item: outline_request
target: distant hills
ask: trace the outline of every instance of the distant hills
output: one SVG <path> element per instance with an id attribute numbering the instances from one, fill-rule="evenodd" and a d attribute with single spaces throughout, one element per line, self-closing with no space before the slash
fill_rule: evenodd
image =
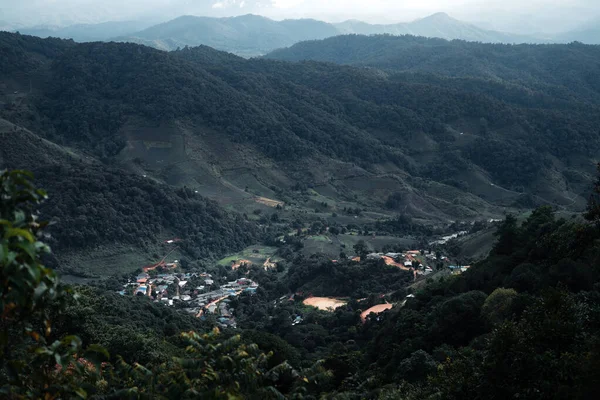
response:
<path id="1" fill-rule="evenodd" d="M 482 29 L 474 25 L 455 19 L 444 13 L 437 13 L 425 18 L 416 20 L 412 22 L 384 25 L 370 24 L 359 21 L 348 21 L 341 23 L 335 25 L 342 34 L 359 34 L 366 35 L 379 34 L 408 35 L 449 39 L 457 39 L 488 43 L 538 43 L 542 40 L 524 35 L 516 35 Z"/>
<path id="2" fill-rule="evenodd" d="M 168 51 L 189 46 L 205 45 L 246 57 L 263 55 L 276 49 L 290 46 L 301 41 L 322 39 L 343 34 L 354 34 L 371 35 L 376 34 L 409 35 L 450 39 L 457 39 L 487 43 L 538 43 L 579 41 L 592 44 L 600 41 L 594 24 L 584 27 L 579 31 L 569 32 L 549 38 L 544 38 L 500 32 L 481 28 L 475 25 L 458 20 L 444 13 L 438 13 L 412 22 L 382 25 L 353 20 L 333 24 L 311 19 L 306 19 L 275 21 L 264 17 L 250 14 L 242 16 L 221 18 L 188 16 L 184 16 L 155 25 L 148 21 L 107 22 L 100 24 L 83 24 L 64 27 L 39 27 L 18 29 L 20 33 L 43 37 L 56 37 L 74 40 L 78 42 L 97 41 L 113 41 L 137 43 Z"/>
<path id="3" fill-rule="evenodd" d="M 146 45 L 164 50 L 174 50 L 179 47 L 205 45 L 222 50 L 245 56 L 251 56 L 263 54 L 277 48 L 285 47 L 303 40 L 321 39 L 339 34 L 338 30 L 333 26 L 324 22 L 309 19 L 276 21 L 256 15 L 247 15 L 238 17 L 219 18 L 184 16 L 172 20 L 129 35 L 114 38 L 115 41 L 130 42 Z"/>
<path id="4" fill-rule="evenodd" d="M 556 36 L 556 40 L 559 42 L 566 42 L 579 41 L 583 43 L 590 44 L 600 44 L 600 19 L 598 19 L 581 27 L 578 29 L 563 33 Z"/>
<path id="5" fill-rule="evenodd" d="M 126 36 L 114 38 L 118 41 L 124 41 L 138 43 L 165 50 L 173 50 L 179 47 L 205 45 L 244 56 L 252 56 L 264 54 L 277 48 L 286 47 L 298 42 L 325 38 L 350 33 L 370 35 L 375 34 L 410 35 L 495 43 L 508 43 L 541 42 L 537 39 L 520 35 L 514 35 L 485 30 L 453 18 L 442 12 L 413 22 L 387 25 L 374 25 L 359 21 L 350 21 L 334 24 L 309 19 L 274 21 L 264 17 L 249 15 L 227 18 L 216 18 L 185 16 Z"/>
<path id="6" fill-rule="evenodd" d="M 472 24 L 455 19 L 444 13 L 438 13 L 411 22 L 392 24 L 371 24 L 356 20 L 351 20 L 333 24 L 312 19 L 304 19 L 275 21 L 265 17 L 250 14 L 241 16 L 220 18 L 191 16 L 184 16 L 156 25 L 149 21 L 133 21 L 109 22 L 98 24 L 82 24 L 65 27 L 36 27 L 19 29 L 19 33 L 43 37 L 54 37 L 72 39 L 78 42 L 103 41 L 131 42 L 163 50 L 170 51 L 189 46 L 205 45 L 246 57 L 259 56 L 280 48 L 288 47 L 298 42 L 322 39 L 345 34 L 355 34 L 368 35 L 380 34 L 420 36 L 452 40 L 456 39 L 486 43 L 565 43 L 576 41 L 591 44 L 600 43 L 600 32 L 595 24 L 589 24 L 577 31 L 568 32 L 550 37 L 540 37 L 507 33 L 484 29 Z"/>
<path id="7" fill-rule="evenodd" d="M 144 29 L 152 25 L 152 22 L 146 21 L 113 21 L 97 24 L 78 24 L 65 27 L 42 26 L 40 27 L 22 28 L 18 29 L 20 33 L 44 38 L 49 37 L 54 37 L 66 39 L 72 39 L 78 42 L 106 41 L 116 36 L 129 34 L 129 33 Z"/>

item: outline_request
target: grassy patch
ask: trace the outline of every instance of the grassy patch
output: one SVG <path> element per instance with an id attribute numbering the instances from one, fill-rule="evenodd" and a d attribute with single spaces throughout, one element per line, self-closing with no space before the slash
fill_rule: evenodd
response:
<path id="1" fill-rule="evenodd" d="M 235 261 L 242 259 L 248 260 L 255 264 L 263 264 L 267 258 L 272 258 L 277 249 L 276 247 L 255 245 L 247 248 L 237 253 L 232 254 L 218 261 L 218 265 L 229 266 Z M 277 261 L 276 259 L 272 259 L 272 261 Z"/>

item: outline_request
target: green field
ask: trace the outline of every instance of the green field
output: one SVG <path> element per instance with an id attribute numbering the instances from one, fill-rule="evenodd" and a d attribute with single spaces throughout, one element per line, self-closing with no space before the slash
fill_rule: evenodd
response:
<path id="1" fill-rule="evenodd" d="M 255 264 L 261 265 L 269 258 L 275 262 L 279 260 L 273 256 L 278 248 L 274 247 L 255 245 L 247 248 L 241 251 L 228 256 L 218 261 L 218 265 L 226 266 L 230 266 L 233 262 L 242 259 L 248 260 Z"/>

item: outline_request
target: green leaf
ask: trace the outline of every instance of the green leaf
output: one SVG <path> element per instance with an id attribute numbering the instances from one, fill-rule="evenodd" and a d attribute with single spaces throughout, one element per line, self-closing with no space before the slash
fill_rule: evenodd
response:
<path id="1" fill-rule="evenodd" d="M 99 363 L 110 359 L 110 355 L 108 351 L 103 347 L 97 344 L 91 344 L 86 350 L 84 356 L 87 360 L 88 359 L 93 362 L 97 362 Z"/>
<path id="2" fill-rule="evenodd" d="M 32 243 L 35 242 L 35 239 L 31 232 L 21 228 L 10 228 L 5 236 L 6 240 L 12 237 L 19 237 L 23 238 Z"/>
<path id="3" fill-rule="evenodd" d="M 82 388 L 78 388 L 74 390 L 76 391 L 75 392 L 79 398 L 83 399 L 87 399 L 87 392 Z"/>

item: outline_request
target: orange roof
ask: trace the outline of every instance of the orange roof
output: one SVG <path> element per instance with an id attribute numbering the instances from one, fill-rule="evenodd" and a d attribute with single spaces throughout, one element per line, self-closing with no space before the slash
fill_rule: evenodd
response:
<path id="1" fill-rule="evenodd" d="M 361 260 L 362 259 L 358 256 L 354 257 L 350 260 L 357 262 L 360 262 Z"/>

